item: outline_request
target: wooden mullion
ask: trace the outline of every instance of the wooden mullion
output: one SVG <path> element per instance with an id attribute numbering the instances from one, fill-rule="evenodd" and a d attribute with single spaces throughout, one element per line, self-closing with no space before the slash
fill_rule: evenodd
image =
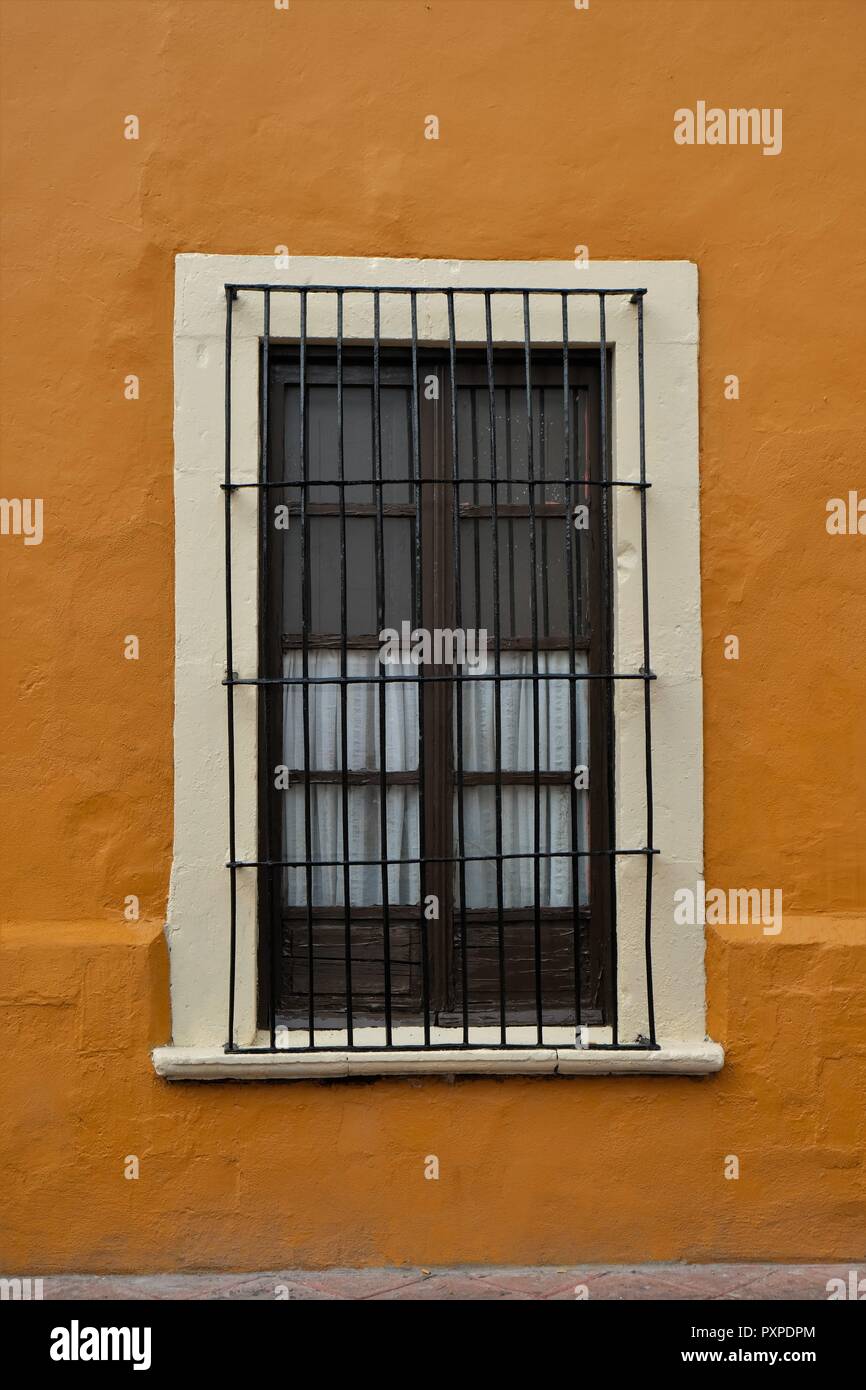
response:
<path id="1" fill-rule="evenodd" d="M 568 503 L 548 502 L 536 504 L 535 512 L 536 520 L 557 519 L 565 517 L 568 513 Z M 528 504 L 518 503 L 498 503 L 497 508 L 498 519 L 530 519 L 531 510 Z M 490 519 L 492 515 L 492 506 L 486 504 L 460 503 L 460 518 L 476 519 Z M 522 480 L 513 480 L 512 486 L 525 485 Z M 497 483 L 498 487 L 507 486 L 506 480 L 502 479 Z M 552 486 L 556 480 L 547 480 L 547 486 Z"/>
<path id="2" fill-rule="evenodd" d="M 317 502 L 308 502 L 305 509 L 307 517 L 340 517 L 339 503 Z M 382 503 L 382 511 L 384 518 L 397 517 L 415 519 L 415 506 L 410 503 Z M 351 505 L 347 503 L 344 515 L 348 518 L 364 518 L 375 519 L 378 514 L 377 504 L 359 504 Z M 297 504 L 287 504 L 286 509 L 289 516 L 301 516 L 301 507 Z M 334 486 L 334 484 L 313 480 L 312 486 L 321 487 Z M 397 486 L 389 479 L 384 479 L 384 487 Z"/>
<path id="3" fill-rule="evenodd" d="M 502 786 L 534 786 L 535 774 L 530 771 L 510 771 L 502 769 L 500 776 Z M 464 772 L 464 785 L 469 786 L 492 786 L 496 784 L 497 777 L 495 771 L 484 771 Z M 573 776 L 570 772 L 550 771 L 539 771 L 538 780 L 540 785 L 555 786 L 569 786 Z"/>
<path id="4" fill-rule="evenodd" d="M 312 908 L 312 916 L 315 921 L 339 924 L 345 921 L 345 912 L 341 906 L 329 907 L 316 906 Z M 382 905 L 361 907 L 351 904 L 351 920 L 379 922 L 382 918 Z M 396 920 L 417 922 L 419 910 L 418 905 L 396 904 L 389 904 L 389 915 Z M 288 906 L 281 909 L 284 921 L 305 922 L 307 917 L 307 906 L 294 907 Z"/>
<path id="5" fill-rule="evenodd" d="M 310 784 L 333 785 L 341 785 L 343 777 L 342 770 L 319 770 L 312 769 L 308 772 L 302 769 L 289 769 L 287 774 L 289 786 L 302 785 L 308 780 Z M 379 785 L 382 776 L 378 769 L 347 770 L 346 779 L 348 786 Z M 417 770 L 411 771 L 386 771 L 385 776 L 386 786 L 415 785 L 419 782 L 419 774 Z"/>
<path id="6" fill-rule="evenodd" d="M 538 639 L 538 651 L 567 651 L 569 646 L 568 634 L 562 633 L 544 637 Z M 348 638 L 347 645 L 349 649 L 373 651 L 378 651 L 381 645 L 376 634 L 362 634 Z M 342 639 L 339 633 L 321 633 L 308 637 L 308 648 L 339 648 Z M 531 637 L 509 637 L 501 639 L 501 651 L 516 650 L 532 650 Z M 300 634 L 286 633 L 281 638 L 283 651 L 300 649 L 301 643 Z M 575 644 L 575 650 L 589 650 L 590 640 L 588 636 L 577 637 Z M 471 679 L 484 679 L 472 675 Z"/>
<path id="7" fill-rule="evenodd" d="M 503 921 L 515 923 L 525 922 L 531 928 L 534 922 L 534 909 L 530 906 L 517 908 L 503 909 L 502 916 Z M 573 910 L 571 906 L 559 908 L 542 907 L 540 911 L 541 921 L 560 922 L 566 923 L 572 920 Z M 469 922 L 494 924 L 498 917 L 497 908 L 467 909 L 465 915 Z M 580 909 L 579 915 L 588 920 L 590 916 L 590 909 Z"/>

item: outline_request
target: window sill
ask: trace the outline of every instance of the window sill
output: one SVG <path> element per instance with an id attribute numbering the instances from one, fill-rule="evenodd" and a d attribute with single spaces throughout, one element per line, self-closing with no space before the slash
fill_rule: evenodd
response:
<path id="1" fill-rule="evenodd" d="M 252 1080 L 323 1079 L 354 1076 L 447 1074 L 492 1075 L 579 1075 L 646 1074 L 707 1075 L 721 1070 L 725 1053 L 719 1044 L 706 1040 L 698 1043 L 664 1045 L 658 1050 L 612 1051 L 581 1047 L 513 1048 L 505 1052 L 494 1048 L 448 1049 L 426 1052 L 393 1050 L 384 1056 L 381 1049 L 325 1052 L 226 1053 L 221 1047 L 161 1047 L 151 1053 L 157 1075 L 170 1080 Z"/>

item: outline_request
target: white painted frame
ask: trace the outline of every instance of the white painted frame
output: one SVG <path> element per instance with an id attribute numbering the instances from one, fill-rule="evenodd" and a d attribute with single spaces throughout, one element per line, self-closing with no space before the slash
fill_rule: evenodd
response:
<path id="1" fill-rule="evenodd" d="M 167 928 L 171 971 L 172 1043 L 153 1052 L 157 1072 L 168 1077 L 272 1077 L 432 1071 L 615 1072 L 710 1072 L 722 1066 L 722 1049 L 705 1037 L 704 931 L 673 924 L 673 891 L 702 877 L 703 816 L 698 423 L 698 269 L 690 262 L 474 262 L 298 257 L 279 270 L 271 257 L 180 255 L 176 259 L 175 354 L 176 711 L 175 716 L 175 839 Z M 573 1045 L 566 1030 L 545 1030 L 545 1047 L 505 1053 L 487 1045 L 490 1030 L 472 1030 L 473 1050 L 429 1053 L 375 1051 L 254 1055 L 225 1052 L 229 985 L 228 771 L 225 673 L 224 466 L 225 316 L 227 283 L 365 285 L 455 289 L 459 342 L 484 341 L 483 301 L 459 295 L 461 286 L 615 289 L 646 288 L 644 315 L 651 647 L 655 830 L 653 957 L 658 1051 L 604 1052 Z M 260 345 L 264 296 L 241 291 L 234 305 L 232 337 L 232 473 L 235 481 L 254 482 L 258 471 Z M 638 670 L 643 662 L 639 492 L 613 488 L 614 671 Z M 634 855 L 617 861 L 618 1006 L 621 1043 L 647 1032 L 644 957 L 644 857 Z M 639 476 L 637 310 L 625 295 L 606 299 L 606 337 L 613 354 L 612 453 L 614 479 Z M 641 681 L 615 682 L 617 845 L 646 844 L 643 694 Z M 232 494 L 234 667 L 239 674 L 255 675 L 257 656 L 257 489 Z M 235 689 L 236 848 L 239 859 L 256 859 L 256 688 Z M 256 877 L 253 869 L 238 871 L 236 1041 L 243 1048 L 267 1041 L 256 1027 Z M 598 299 L 590 295 L 570 298 L 569 326 L 572 345 L 599 345 Z M 561 300 L 543 295 L 531 299 L 533 344 L 561 345 Z M 497 343 L 523 343 L 522 302 L 518 295 L 494 302 L 493 332 Z M 444 295 L 419 296 L 419 341 L 447 342 Z M 382 341 L 400 342 L 409 338 L 408 296 L 382 297 Z M 298 338 L 298 296 L 271 296 L 271 338 Z M 308 336 L 327 340 L 335 335 L 335 296 L 312 296 L 309 305 Z M 371 339 L 370 295 L 345 299 L 345 339 Z"/>

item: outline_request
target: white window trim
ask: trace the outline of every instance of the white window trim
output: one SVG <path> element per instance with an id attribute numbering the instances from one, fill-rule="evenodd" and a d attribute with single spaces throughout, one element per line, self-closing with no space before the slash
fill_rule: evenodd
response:
<path id="1" fill-rule="evenodd" d="M 280 271 L 269 256 L 179 255 L 176 259 L 175 350 L 175 565 L 176 579 L 175 840 L 167 925 L 171 973 L 172 1043 L 153 1052 L 157 1073 L 170 1078 L 255 1078 L 434 1072 L 705 1073 L 720 1069 L 724 1051 L 705 1036 L 704 930 L 673 924 L 673 892 L 702 878 L 703 814 L 698 425 L 698 268 L 689 262 L 484 262 L 298 257 Z M 473 1051 L 245 1054 L 225 1052 L 229 985 L 229 910 L 225 606 L 223 477 L 226 283 L 459 287 L 647 288 L 644 311 L 650 603 L 655 826 L 653 893 L 654 990 L 659 1051 L 592 1051 L 550 1038 L 550 1046 L 504 1052 L 483 1045 L 483 1029 L 470 1030 Z M 258 462 L 259 347 L 263 295 L 240 293 L 232 311 L 232 477 L 255 482 Z M 618 487 L 614 511 L 614 670 L 639 670 L 643 661 L 639 493 Z M 646 1032 L 644 954 L 644 857 L 617 860 L 618 999 L 621 1043 Z M 613 352 L 612 441 L 613 478 L 638 477 L 637 311 L 625 296 L 606 299 L 606 335 Z M 615 687 L 617 844 L 634 847 L 646 843 L 642 682 L 619 681 Z M 232 503 L 234 668 L 254 674 L 257 660 L 257 489 L 236 491 Z M 237 857 L 256 859 L 257 833 L 255 686 L 237 688 L 235 699 Z M 236 1042 L 246 1048 L 266 1041 L 256 1029 L 256 874 L 238 871 Z M 557 296 L 532 300 L 532 343 L 561 344 L 561 305 Z M 569 301 L 572 342 L 598 346 L 598 300 L 576 295 Z M 522 305 L 517 295 L 494 306 L 496 342 L 523 342 Z M 419 297 L 419 340 L 445 341 L 444 296 Z M 297 296 L 276 294 L 271 299 L 271 337 L 297 338 Z M 396 342 L 409 336 L 407 301 L 396 296 L 382 300 L 382 337 Z M 369 296 L 346 299 L 345 337 L 370 338 Z M 459 339 L 484 338 L 479 300 L 457 298 Z M 310 303 L 309 336 L 332 338 L 334 310 Z"/>

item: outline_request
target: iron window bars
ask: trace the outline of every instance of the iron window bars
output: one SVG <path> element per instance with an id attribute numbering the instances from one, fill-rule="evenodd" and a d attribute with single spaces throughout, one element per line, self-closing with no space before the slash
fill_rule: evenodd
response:
<path id="1" fill-rule="evenodd" d="M 227 284 L 225 354 L 225 563 L 229 809 L 230 951 L 227 1052 L 424 1051 L 457 1048 L 547 1046 L 543 990 L 539 876 L 541 860 L 568 859 L 573 867 L 573 1045 L 599 1050 L 656 1050 L 651 941 L 653 822 L 649 628 L 645 432 L 643 289 L 459 288 Z M 416 674 L 347 675 L 346 489 L 362 481 L 346 476 L 344 450 L 345 367 L 356 341 L 344 338 L 344 303 L 349 296 L 366 295 L 372 302 L 373 338 L 367 346 L 372 368 L 373 477 L 361 480 L 374 492 L 376 603 L 379 632 L 384 626 L 384 489 L 398 481 L 410 487 L 413 504 L 412 606 L 417 628 L 423 626 L 422 503 L 425 487 L 439 482 L 451 491 L 458 628 L 460 616 L 461 489 L 468 480 L 489 486 L 494 606 L 494 671 L 481 676 L 420 666 Z M 526 484 L 531 558 L 531 672 L 503 673 L 499 565 L 500 489 L 513 481 L 496 470 L 496 378 L 499 350 L 493 334 L 492 302 L 505 297 L 522 300 L 528 475 Z M 602 607 L 606 623 L 612 620 L 613 586 L 611 571 L 612 501 L 618 486 L 637 489 L 640 503 L 643 663 L 638 671 L 575 670 L 574 590 L 576 557 L 572 524 L 573 498 L 597 487 L 600 500 Z M 301 534 L 301 675 L 269 670 L 267 633 L 261 632 L 257 675 L 238 674 L 233 667 L 232 555 L 232 497 L 239 487 L 259 490 L 259 618 L 267 609 L 273 490 L 293 496 Z M 337 475 L 323 481 L 339 493 L 341 638 L 340 675 L 310 675 L 309 536 L 312 479 L 308 475 L 308 380 L 319 342 L 308 337 L 308 305 L 314 296 L 328 296 L 336 305 L 336 337 L 332 340 L 338 440 Z M 576 682 L 598 680 L 605 695 L 604 751 L 609 820 L 605 846 L 578 847 L 574 783 L 571 792 L 571 849 L 541 849 L 539 830 L 539 796 L 543 778 L 538 755 L 540 682 L 565 679 L 568 683 L 571 768 L 575 759 Z M 564 487 L 570 664 L 566 675 L 539 669 L 536 489 L 552 482 Z M 460 885 L 462 1026 L 442 1042 L 433 1038 L 430 969 L 424 914 L 426 872 L 455 865 Z M 385 687 L 392 681 L 418 688 L 418 854 L 403 858 L 388 855 Z M 482 680 L 494 689 L 496 851 L 477 855 L 465 853 L 462 696 L 466 680 Z M 347 812 L 349 783 L 346 752 L 347 687 L 369 684 L 377 689 L 380 853 L 370 860 L 350 857 Z M 639 477 L 610 478 L 606 299 L 624 296 L 636 307 L 639 421 Z M 557 295 L 561 301 L 562 329 L 560 352 L 565 464 L 561 479 L 533 475 L 533 362 L 540 350 L 531 337 L 531 302 L 536 295 Z M 298 686 L 302 701 L 305 854 L 297 859 L 275 850 L 271 827 L 273 743 L 269 735 L 268 696 Z M 506 1009 L 502 864 L 512 859 L 532 861 L 534 877 L 532 916 L 535 993 L 535 1042 L 510 1040 Z M 646 865 L 644 942 L 647 1034 L 622 1043 L 618 1031 L 615 866 L 618 856 L 643 856 Z M 353 1025 L 351 870 L 363 865 L 380 869 L 384 992 L 384 1041 L 359 1040 Z M 232 314 L 238 293 L 262 295 L 263 311 L 260 364 L 259 478 L 253 483 L 232 478 Z M 534 850 L 506 853 L 502 837 L 501 693 L 503 681 L 532 683 L 534 764 L 525 780 L 533 792 Z M 477 861 L 494 862 L 497 882 L 495 921 L 499 968 L 498 1040 L 473 1038 L 467 977 L 466 866 Z M 428 855 L 425 828 L 424 696 L 441 681 L 456 693 L 456 852 Z M 340 693 L 342 760 L 339 782 L 342 800 L 342 855 L 330 861 L 311 857 L 313 769 L 310 758 L 310 691 L 320 685 L 336 686 Z M 271 903 L 268 960 L 259 959 L 261 977 L 270 976 L 265 1001 L 268 1045 L 239 1046 L 234 1037 L 237 951 L 237 873 L 250 870 L 259 874 L 260 902 Z M 647 844 L 637 847 L 616 846 L 614 791 L 613 687 L 618 680 L 637 680 L 643 684 Z M 458 470 L 458 378 L 463 347 L 457 343 L 455 299 L 482 296 L 486 332 L 481 354 L 489 407 L 489 477 L 466 479 Z M 410 309 L 411 474 L 399 479 L 383 476 L 381 428 L 382 372 L 388 349 L 381 336 L 381 302 L 391 296 L 408 297 Z M 609 888 L 608 1024 L 612 1042 L 586 1039 L 581 992 L 581 933 L 576 864 L 596 857 L 606 863 Z M 442 345 L 449 391 L 451 478 L 422 476 L 419 359 L 428 346 L 418 335 L 418 297 L 445 298 L 449 339 Z M 420 946 L 423 1042 L 394 1037 L 389 876 L 392 866 L 418 866 L 420 889 L 415 910 Z M 316 1016 L 314 976 L 313 872 L 329 866 L 343 874 L 345 1013 L 336 1042 Z M 272 477 L 270 397 L 273 359 L 281 347 L 271 336 L 271 295 L 296 295 L 301 329 L 293 346 L 297 364 L 299 478 Z M 572 467 L 572 345 L 569 338 L 569 298 L 583 295 L 598 300 L 598 477 Z M 289 870 L 301 870 L 306 882 L 307 1012 L 305 1041 L 277 1041 L 284 922 L 274 925 L 275 879 Z M 255 859 L 238 859 L 236 847 L 234 690 L 247 685 L 259 691 L 259 779 L 260 855 Z M 451 731 L 443 728 L 451 759 Z"/>

